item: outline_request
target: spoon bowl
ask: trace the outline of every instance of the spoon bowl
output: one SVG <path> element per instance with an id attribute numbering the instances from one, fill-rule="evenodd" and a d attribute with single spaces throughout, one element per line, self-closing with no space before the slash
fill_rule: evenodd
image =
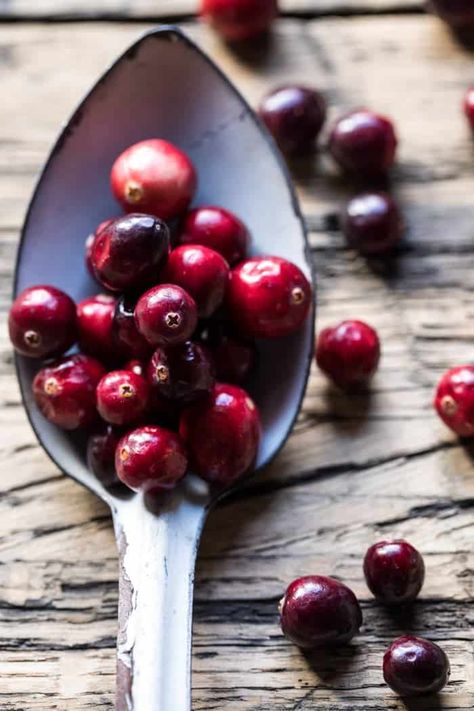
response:
<path id="1" fill-rule="evenodd" d="M 16 268 L 15 295 L 30 285 L 48 282 L 64 290 L 76 301 L 98 291 L 84 265 L 84 241 L 97 224 L 119 212 L 109 187 L 109 172 L 115 158 L 128 146 L 146 138 L 161 137 L 177 145 L 188 154 L 196 166 L 199 182 L 195 204 L 216 204 L 232 210 L 244 220 L 252 236 L 251 254 L 275 254 L 295 262 L 311 280 L 311 267 L 304 225 L 286 169 L 274 143 L 246 103 L 217 67 L 176 27 L 162 27 L 143 36 L 112 65 L 83 101 L 60 136 L 47 161 L 30 204 L 21 239 Z M 200 535 L 207 512 L 219 496 L 193 474 L 155 509 L 140 494 L 122 497 L 104 488 L 87 468 L 84 437 L 59 430 L 43 418 L 36 407 L 30 386 L 39 364 L 17 354 L 16 367 L 25 408 L 36 435 L 49 456 L 66 473 L 104 500 L 111 507 L 120 554 L 120 576 L 117 698 L 116 708 L 137 711 L 190 711 L 191 703 L 190 677 L 192 598 L 195 559 Z M 297 415 L 305 389 L 312 354 L 314 317 L 312 311 L 302 329 L 294 336 L 258 344 L 259 362 L 248 389 L 260 408 L 262 419 L 262 440 L 255 469 L 264 467 L 284 444 Z"/>

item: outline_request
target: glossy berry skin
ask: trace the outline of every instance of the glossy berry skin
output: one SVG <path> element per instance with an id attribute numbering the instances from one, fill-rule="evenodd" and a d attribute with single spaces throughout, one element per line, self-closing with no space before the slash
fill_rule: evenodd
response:
<path id="1" fill-rule="evenodd" d="M 85 262 L 87 269 L 91 276 L 95 277 L 92 262 L 92 253 L 93 245 L 96 235 L 100 232 L 106 227 L 113 221 L 111 218 L 100 223 L 94 232 L 91 233 L 87 238 L 85 244 Z"/>
<path id="2" fill-rule="evenodd" d="M 252 370 L 255 364 L 257 355 L 255 346 L 253 342 L 229 335 L 222 335 L 218 341 L 211 350 L 216 372 L 216 377 L 222 382 L 227 382 L 235 384 L 240 384 L 244 382 Z"/>
<path id="3" fill-rule="evenodd" d="M 112 221 L 96 235 L 92 244 L 91 261 L 95 277 L 103 287 L 111 291 L 125 291 L 144 287 L 156 280 L 158 272 L 164 265 L 168 257 L 170 245 L 169 229 L 164 222 L 149 215 L 136 213 L 125 216 Z"/>
<path id="4" fill-rule="evenodd" d="M 357 599 L 352 591 L 342 583 L 330 577 L 313 575 L 296 579 L 288 587 L 280 604 L 280 621 L 283 633 L 295 644 L 303 648 L 311 648 L 328 645 L 344 644 L 350 641 L 358 631 L 362 623 L 362 613 Z"/>
<path id="5" fill-rule="evenodd" d="M 8 326 L 10 339 L 16 351 L 25 356 L 33 358 L 43 358 L 61 355 L 71 347 L 77 338 L 76 306 L 71 298 L 61 290 L 48 285 L 38 285 L 26 289 L 17 296 L 10 310 Z"/>
<path id="6" fill-rule="evenodd" d="M 116 448 L 120 439 L 120 434 L 113 426 L 105 425 L 102 430 L 90 436 L 87 443 L 87 459 L 88 467 L 102 484 L 107 488 L 115 486 L 120 483 L 115 470 L 115 454 Z"/>
<path id="7" fill-rule="evenodd" d="M 183 213 L 188 207 L 196 190 L 197 178 L 193 164 L 186 154 L 169 142 L 159 139 L 150 139 L 132 145 L 119 156 L 112 167 L 111 176 L 112 191 L 126 212 L 140 212 L 149 214 L 165 220 L 169 220 Z"/>
<path id="8" fill-rule="evenodd" d="M 283 152 L 289 154 L 298 154 L 311 150 L 320 132 L 326 117 L 326 102 L 320 93 L 309 87 L 297 85 L 289 85 L 277 88 L 265 97 L 262 101 L 259 108 L 259 115 Z"/>
<path id="9" fill-rule="evenodd" d="M 202 245 L 216 251 L 224 257 L 228 264 L 234 265 L 246 257 L 249 238 L 248 230 L 241 220 L 231 212 L 223 208 L 212 206 L 203 206 L 190 211 L 185 218 L 180 238 L 181 244 Z"/>
<path id="10" fill-rule="evenodd" d="M 228 286 L 227 301 L 234 324 L 248 337 L 261 338 L 279 338 L 293 333 L 301 327 L 308 316 L 311 306 L 311 286 L 302 271 L 293 263 L 278 257 L 269 256 L 251 258 L 241 263 L 231 272 Z"/>
<path id="11" fill-rule="evenodd" d="M 384 176 L 394 163 L 397 141 L 393 125 L 389 119 L 365 109 L 360 109 L 347 114 L 337 121 L 331 132 L 329 140 L 329 149 L 334 159 L 344 171 L 362 178 L 372 179 Z"/>
<path id="12" fill-rule="evenodd" d="M 469 437 L 474 435 L 474 365 L 465 365 L 448 370 L 442 377 L 435 392 L 434 404 L 436 411 L 445 424 L 461 437 Z"/>
<path id="13" fill-rule="evenodd" d="M 250 470 L 256 460 L 260 439 L 260 417 L 257 407 L 246 392 L 239 387 L 222 383 L 216 384 L 208 397 L 185 409 L 181 417 L 179 431 L 188 448 L 192 471 L 211 483 L 221 486 L 229 486 Z"/>
<path id="14" fill-rule="evenodd" d="M 143 361 L 136 359 L 132 359 L 127 361 L 124 366 L 124 370 L 129 370 L 140 376 L 145 377 L 146 375 L 146 367 Z"/>
<path id="15" fill-rule="evenodd" d="M 151 345 L 176 345 L 189 339 L 197 325 L 197 310 L 196 303 L 189 294 L 180 287 L 172 284 L 162 284 L 151 289 L 141 296 L 137 303 L 135 310 L 135 321 L 139 331 Z"/>
<path id="16" fill-rule="evenodd" d="M 98 419 L 96 407 L 96 387 L 105 373 L 103 366 L 96 360 L 89 356 L 80 354 L 66 357 L 57 362 L 43 368 L 35 376 L 32 387 L 37 407 L 48 420 L 59 427 L 66 430 L 73 430 L 91 425 Z"/>
<path id="17" fill-rule="evenodd" d="M 179 436 L 172 431 L 156 426 L 148 425 L 133 430 L 125 435 L 120 441 L 116 449 L 115 462 L 117 474 L 121 481 L 131 489 L 158 493 L 164 490 L 173 488 L 185 474 L 187 469 L 187 457 L 186 450 Z"/>
<path id="18" fill-rule="evenodd" d="M 464 102 L 464 112 L 468 120 L 471 130 L 474 131 L 474 86 L 471 86 L 465 95 Z"/>
<path id="19" fill-rule="evenodd" d="M 375 256 L 391 252 L 401 239 L 403 227 L 403 221 L 398 207 L 394 200 L 386 193 L 365 193 L 355 197 L 348 202 L 343 212 L 341 222 L 343 231 L 349 246 L 355 248 L 364 255 Z"/>
<path id="20" fill-rule="evenodd" d="M 112 324 L 117 301 L 112 295 L 100 294 L 85 299 L 77 304 L 77 319 L 79 335 L 78 341 L 81 351 L 105 361 L 117 359 L 117 347 L 114 342 Z"/>
<path id="21" fill-rule="evenodd" d="M 214 369 L 207 351 L 201 344 L 188 341 L 182 344 L 165 348 L 159 348 L 154 352 L 147 369 L 148 381 L 159 397 L 186 402 L 191 402 L 209 394 L 215 382 Z"/>
<path id="22" fill-rule="evenodd" d="M 389 647 L 385 653 L 383 661 L 383 675 L 386 683 L 397 693 L 403 696 L 413 696 L 437 693 L 443 689 L 448 682 L 450 673 L 449 661 L 444 651 L 436 644 L 425 639 L 407 635 L 396 639 Z"/>
<path id="23" fill-rule="evenodd" d="M 149 387 L 145 378 L 129 370 L 117 370 L 106 373 L 97 386 L 97 408 L 101 416 L 106 422 L 116 425 L 128 425 L 136 422 L 146 414 L 149 398 Z"/>
<path id="24" fill-rule="evenodd" d="M 446 22 L 454 28 L 460 30 L 470 30 L 474 28 L 474 7 L 471 0 L 431 0 L 431 5 L 435 12 Z"/>
<path id="25" fill-rule="evenodd" d="M 161 277 L 162 281 L 180 286 L 193 298 L 196 303 L 199 317 L 207 318 L 212 315 L 223 301 L 227 285 L 229 273 L 229 266 L 223 257 L 217 252 L 201 245 L 182 245 L 173 250 L 170 255 Z"/>
<path id="26" fill-rule="evenodd" d="M 125 295 L 118 299 L 113 317 L 113 330 L 114 340 L 120 351 L 127 355 L 126 357 L 140 360 L 148 358 L 152 352 L 152 348 L 145 338 L 138 330 L 134 316 L 137 298 Z"/>
<path id="27" fill-rule="evenodd" d="M 380 343 L 376 331 L 364 322 L 356 320 L 349 320 L 342 322 L 334 327 L 323 329 L 319 335 L 316 348 L 316 360 L 319 367 L 336 385 L 343 389 L 350 389 L 367 384 L 377 369 L 380 357 Z"/>
<path id="28" fill-rule="evenodd" d="M 268 30 L 278 11 L 277 0 L 201 0 L 201 15 L 226 41 L 240 41 L 252 38 Z"/>
<path id="29" fill-rule="evenodd" d="M 414 547 L 404 540 L 380 541 L 369 548 L 364 559 L 364 573 L 368 587 L 377 599 L 386 604 L 399 604 L 413 601 L 418 595 L 424 582 L 425 568 L 422 556 Z"/>

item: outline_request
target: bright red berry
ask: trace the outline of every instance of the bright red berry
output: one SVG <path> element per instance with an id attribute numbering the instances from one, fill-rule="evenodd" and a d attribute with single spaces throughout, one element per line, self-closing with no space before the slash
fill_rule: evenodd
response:
<path id="1" fill-rule="evenodd" d="M 196 400 L 210 392 L 214 384 L 214 369 L 206 349 L 197 343 L 188 341 L 183 344 L 165 348 L 158 348 L 153 355 L 147 369 L 148 380 L 159 397 L 186 402 Z"/>
<path id="2" fill-rule="evenodd" d="M 101 294 L 84 299 L 77 304 L 77 318 L 79 334 L 79 347 L 83 352 L 103 360 L 108 361 L 117 359 L 117 347 L 114 341 L 112 329 L 113 317 L 116 306 L 116 299 L 110 295 Z"/>
<path id="3" fill-rule="evenodd" d="M 463 437 L 469 437 L 474 435 L 474 366 L 466 365 L 449 369 L 442 377 L 437 388 L 434 400 L 434 405 L 442 421 L 457 434 Z"/>
<path id="4" fill-rule="evenodd" d="M 336 385 L 343 389 L 348 389 L 366 384 L 374 374 L 378 366 L 380 355 L 380 343 L 376 331 L 364 322 L 356 320 L 347 320 L 334 327 L 324 329 L 318 336 L 316 350 L 316 360 L 319 367 Z"/>
<path id="5" fill-rule="evenodd" d="M 135 310 L 135 320 L 138 330 L 151 345 L 176 345 L 189 339 L 197 325 L 197 308 L 195 302 L 188 293 L 178 286 L 171 284 L 162 284 L 151 289 L 141 296 L 137 303 Z"/>
<path id="6" fill-rule="evenodd" d="M 352 198 L 347 204 L 342 214 L 341 223 L 343 231 L 349 245 L 364 254 L 370 256 L 380 255 L 392 251 L 402 238 L 403 222 L 400 211 L 395 201 L 387 193 L 365 193 Z"/>
<path id="7" fill-rule="evenodd" d="M 105 425 L 101 431 L 95 433 L 89 437 L 87 444 L 87 459 L 88 467 L 99 480 L 105 488 L 110 488 L 120 483 L 115 470 L 115 454 L 116 448 L 120 439 L 120 435 L 116 429 L 109 425 Z"/>
<path id="8" fill-rule="evenodd" d="M 376 598 L 385 604 L 398 604 L 413 601 L 418 595 L 424 582 L 425 568 L 422 556 L 411 544 L 402 540 L 394 540 L 392 541 L 382 541 L 375 544 L 368 549 L 364 559 L 364 573 L 368 587 Z"/>
<path id="9" fill-rule="evenodd" d="M 326 118 L 326 103 L 322 95 L 311 87 L 296 85 L 289 85 L 275 89 L 262 100 L 259 109 L 259 115 L 283 152 L 289 154 L 302 153 L 312 149 Z"/>
<path id="10" fill-rule="evenodd" d="M 185 153 L 169 142 L 159 139 L 150 139 L 134 144 L 122 153 L 114 163 L 111 173 L 111 184 L 113 193 L 125 211 L 148 213 L 164 220 L 168 220 L 177 216 L 185 211 L 193 198 L 197 182 L 196 172 L 190 159 Z"/>
<path id="11" fill-rule="evenodd" d="M 118 425 L 129 425 L 138 421 L 146 413 L 149 397 L 149 387 L 144 377 L 129 370 L 119 370 L 109 372 L 102 378 L 97 387 L 97 408 L 102 418 L 111 424 Z"/>
<path id="12" fill-rule="evenodd" d="M 125 357 L 142 360 L 148 359 L 152 352 L 152 347 L 145 338 L 139 331 L 136 324 L 134 315 L 137 299 L 131 296 L 126 295 L 118 299 L 113 318 L 113 327 L 114 341 L 118 346 L 120 351 L 127 355 Z"/>
<path id="13" fill-rule="evenodd" d="M 397 693 L 403 696 L 412 696 L 439 693 L 449 681 L 450 669 L 449 661 L 444 651 L 436 644 L 425 639 L 407 635 L 397 639 L 388 647 L 383 660 L 383 673 L 386 683 Z"/>
<path id="14" fill-rule="evenodd" d="M 469 89 L 466 93 L 464 99 L 464 111 L 467 118 L 469 122 L 471 128 L 474 132 L 474 85 L 469 88 Z"/>
<path id="15" fill-rule="evenodd" d="M 231 212 L 223 208 L 212 206 L 203 206 L 190 211 L 185 218 L 180 239 L 181 244 L 203 245 L 220 253 L 231 266 L 246 258 L 249 237 L 248 230 L 241 220 Z"/>
<path id="16" fill-rule="evenodd" d="M 91 276 L 95 277 L 94 271 L 92 263 L 92 253 L 93 245 L 96 235 L 100 232 L 106 227 L 113 221 L 111 218 L 100 223 L 94 232 L 91 233 L 87 238 L 85 244 L 85 261 L 87 269 L 91 275 Z"/>
<path id="17" fill-rule="evenodd" d="M 277 0 L 201 0 L 201 16 L 227 41 L 242 41 L 260 34 L 268 29 L 278 12 Z"/>

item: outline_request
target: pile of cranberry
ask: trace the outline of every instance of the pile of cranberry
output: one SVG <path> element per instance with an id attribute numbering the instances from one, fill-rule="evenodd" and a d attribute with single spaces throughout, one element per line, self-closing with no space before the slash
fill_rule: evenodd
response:
<path id="1" fill-rule="evenodd" d="M 233 213 L 212 205 L 187 211 L 196 189 L 196 172 L 188 156 L 168 142 L 156 138 L 133 145 L 118 157 L 111 170 L 111 188 L 127 214 L 102 223 L 85 243 L 86 267 L 106 292 L 87 298 L 76 305 L 66 293 L 52 286 L 36 285 L 24 290 L 13 303 L 9 319 L 10 338 L 16 350 L 26 357 L 49 359 L 34 377 L 33 391 L 37 407 L 48 420 L 64 430 L 89 429 L 88 460 L 92 471 L 108 486 L 117 483 L 116 474 L 130 489 L 156 493 L 174 487 L 189 469 L 214 485 L 228 486 L 251 469 L 258 452 L 260 434 L 259 409 L 242 387 L 256 359 L 255 339 L 283 338 L 299 330 L 310 312 L 311 286 L 301 270 L 288 260 L 272 256 L 247 258 L 249 232 Z M 166 221 L 173 221 L 179 244 L 171 250 L 170 230 Z M 77 343 L 80 351 L 55 360 Z"/>

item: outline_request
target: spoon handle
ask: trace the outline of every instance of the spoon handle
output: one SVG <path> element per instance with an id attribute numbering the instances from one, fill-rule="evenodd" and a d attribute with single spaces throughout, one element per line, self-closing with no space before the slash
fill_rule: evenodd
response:
<path id="1" fill-rule="evenodd" d="M 145 508 L 142 497 L 137 496 L 134 500 L 114 511 L 114 522 L 120 557 L 119 602 L 119 626 L 117 646 L 117 711 L 191 711 L 191 658 L 193 593 L 195 560 L 206 509 L 202 503 L 181 499 L 160 514 L 154 514 Z"/>

